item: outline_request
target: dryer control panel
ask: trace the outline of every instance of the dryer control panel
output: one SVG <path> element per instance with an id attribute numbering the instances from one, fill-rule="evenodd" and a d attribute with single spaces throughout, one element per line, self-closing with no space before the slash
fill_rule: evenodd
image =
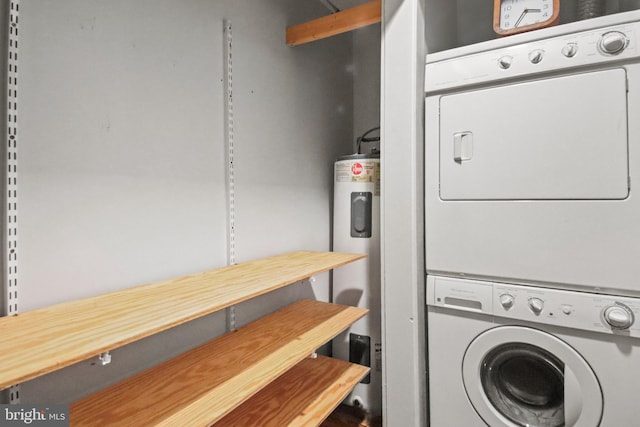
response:
<path id="1" fill-rule="evenodd" d="M 637 36 L 640 32 L 640 21 L 619 25 L 606 27 L 588 31 L 574 33 L 530 42 L 431 62 L 428 59 L 425 71 L 425 91 L 429 93 L 477 84 L 557 71 L 579 67 L 612 62 L 638 57 L 640 53 L 637 47 Z"/>
<path id="2" fill-rule="evenodd" d="M 623 297 L 582 292 L 473 280 L 459 279 L 429 275 L 427 279 L 427 304 L 457 310 L 481 313 L 500 317 L 597 332 L 610 333 L 640 338 L 640 298 Z"/>

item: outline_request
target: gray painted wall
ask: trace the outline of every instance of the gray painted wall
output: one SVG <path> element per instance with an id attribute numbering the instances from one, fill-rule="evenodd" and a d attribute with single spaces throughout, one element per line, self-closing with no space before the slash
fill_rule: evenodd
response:
<path id="1" fill-rule="evenodd" d="M 330 203 L 332 187 L 332 161 L 339 155 L 349 152 L 353 130 L 352 36 L 348 34 L 291 49 L 284 44 L 284 27 L 327 14 L 320 2 L 292 0 L 188 0 L 177 2 L 169 0 L 25 0 L 21 1 L 20 159 L 20 312 L 31 309 L 225 265 L 226 259 L 226 222 L 224 152 L 223 19 L 229 19 L 233 26 L 234 99 L 236 158 L 237 262 L 298 249 L 328 250 L 330 246 Z M 225 332 L 224 313 L 218 313 L 113 351 L 113 363 L 103 367 L 90 360 L 21 385 L 22 402 L 68 402 Z M 329 298 L 328 274 L 319 276 L 314 284 L 303 283 L 237 306 L 240 325 L 301 297 Z"/>
<path id="2" fill-rule="evenodd" d="M 381 61 L 381 25 L 377 24 L 353 31 L 354 49 L 354 130 L 353 142 L 365 132 L 372 128 L 380 125 L 380 91 L 381 83 L 380 79 Z M 369 143 L 365 148 L 363 144 L 363 150 L 375 147 L 379 148 L 379 144 Z M 378 135 L 377 131 L 368 136 L 374 136 Z"/>

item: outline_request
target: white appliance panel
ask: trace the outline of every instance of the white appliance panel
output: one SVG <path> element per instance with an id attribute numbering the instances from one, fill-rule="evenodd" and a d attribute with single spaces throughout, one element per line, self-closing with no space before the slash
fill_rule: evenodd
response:
<path id="1" fill-rule="evenodd" d="M 465 74 L 454 66 L 458 59 L 464 63 L 466 56 L 426 65 L 426 79 L 446 63 L 450 64 L 447 87 L 438 93 L 431 84 L 425 100 L 425 252 L 427 273 L 632 296 L 640 296 L 640 263 L 636 262 L 640 249 L 640 199 L 633 194 L 640 185 L 640 121 L 632 119 L 640 114 L 640 55 L 634 45 L 640 22 L 528 43 L 526 48 L 534 52 L 538 44 L 555 48 L 546 50 L 545 67 L 530 63 L 524 69 L 508 68 L 480 83 L 465 80 Z M 534 102 L 521 103 L 527 113 L 535 114 L 536 120 L 554 121 L 554 132 L 524 131 L 525 121 L 512 106 L 501 111 L 517 123 L 509 128 L 510 132 L 518 131 L 518 152 L 508 154 L 509 140 L 500 140 L 502 129 L 493 117 L 501 113 L 493 101 L 523 93 L 536 97 Z M 611 55 L 598 51 L 603 35 L 618 29 L 628 43 L 621 53 Z M 464 138 L 447 153 L 441 151 L 441 137 L 450 132 L 474 132 L 471 150 Z M 579 44 L 576 66 L 548 66 L 572 60 L 563 56 L 560 48 L 577 40 Z M 518 46 L 473 53 L 476 61 L 486 60 L 498 68 L 495 58 Z M 485 141 L 498 142 L 494 156 L 485 164 Z M 441 157 L 453 158 L 454 154 L 462 160 L 443 165 Z M 455 96 L 462 96 L 454 104 L 442 99 Z M 495 155 L 502 158 L 519 164 L 502 164 Z M 467 166 L 479 173 L 465 175 Z M 543 88 L 541 95 L 526 88 Z M 530 158 L 525 161 L 517 156 L 521 152 Z M 571 135 L 567 150 L 561 147 Z M 536 153 L 532 141 L 543 149 Z M 552 117 L 544 116 L 543 111 L 550 111 Z M 463 100 L 473 100 L 469 108 Z"/>
<path id="2" fill-rule="evenodd" d="M 626 73 L 622 68 L 534 81 L 442 96 L 440 103 L 440 198 L 447 200 L 605 199 L 625 199 L 628 195 L 626 89 Z M 459 149 L 467 152 L 464 158 L 460 158 Z"/>
<path id="3" fill-rule="evenodd" d="M 520 34 L 448 51 L 427 55 L 427 65 L 424 91 L 428 93 L 514 78 L 524 79 L 526 76 L 572 69 L 599 64 L 614 63 L 627 59 L 632 59 L 638 56 L 637 35 L 640 30 L 640 9 L 629 13 L 603 17 Z M 612 33 L 622 33 L 627 46 L 622 50 L 614 54 L 603 54 L 600 44 L 601 36 Z M 535 62 L 530 61 L 535 57 Z"/>
<path id="4" fill-rule="evenodd" d="M 576 377 L 565 379 L 574 387 L 578 385 L 567 398 L 569 403 L 579 403 L 574 407 L 565 406 L 567 425 L 611 427 L 634 424 L 636 420 L 635 398 L 640 390 L 640 370 L 634 368 L 640 361 L 640 342 L 637 323 L 640 300 L 629 298 L 493 282 L 462 280 L 428 275 L 427 280 L 427 302 L 429 329 L 428 339 L 429 343 L 430 423 L 435 427 L 451 425 L 485 425 L 469 400 L 467 392 L 480 386 L 480 371 L 476 380 L 463 380 L 463 364 L 477 338 L 492 338 L 492 348 L 511 342 L 529 341 L 529 336 L 540 335 L 537 345 L 569 365 Z M 631 328 L 618 330 L 603 326 L 604 312 L 608 307 L 624 305 L 636 315 Z M 482 303 L 482 310 L 468 310 L 469 304 L 456 305 L 446 303 L 446 297 L 483 301 L 492 298 L 493 304 Z M 535 315 L 530 308 L 530 298 L 539 298 L 544 304 L 540 315 Z M 502 297 L 506 292 L 516 298 L 511 308 L 505 309 Z M 590 380 L 580 369 L 582 360 L 595 377 Z M 490 424 L 499 427 L 512 427 L 516 424 L 505 421 Z M 603 405 L 597 405 L 599 387 Z M 575 425 L 568 420 L 580 418 Z M 573 310 L 562 310 L 569 306 Z M 571 416 L 571 409 L 577 412 Z"/>

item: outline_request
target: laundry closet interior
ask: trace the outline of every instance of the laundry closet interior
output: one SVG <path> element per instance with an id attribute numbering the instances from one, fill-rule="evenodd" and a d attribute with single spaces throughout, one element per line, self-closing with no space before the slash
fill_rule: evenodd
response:
<path id="1" fill-rule="evenodd" d="M 317 399 L 325 417 L 366 373 L 364 366 L 332 363 L 330 340 L 367 312 L 363 309 L 333 310 L 329 270 L 362 257 L 332 257 L 333 162 L 340 156 L 354 153 L 357 136 L 380 124 L 380 24 L 295 47 L 287 43 L 286 28 L 332 14 L 332 10 L 320 1 L 151 1 L 136 2 L 74 1 L 2 1 L 4 112 L 7 119 L 6 145 L 5 280 L 3 284 L 3 346 L 3 401 L 18 405 L 71 405 L 71 424 L 95 423 L 196 425 L 213 421 L 236 425 L 232 418 L 220 419 L 285 373 L 308 381 L 282 395 L 289 399 L 318 382 L 320 389 L 305 392 L 310 403 Z M 152 368 L 161 372 L 145 387 L 118 384 Z M 179 368 L 165 367 L 180 354 Z M 343 10 L 359 5 L 335 2 Z M 321 387 L 336 395 L 323 398 Z M 260 425 L 268 418 L 251 418 Z"/>
<path id="2" fill-rule="evenodd" d="M 490 363 L 514 383 L 513 367 L 538 366 L 532 348 L 544 347 L 543 387 L 516 384 L 511 409 L 520 395 L 545 418 L 551 407 L 565 415 L 533 425 L 612 425 L 631 419 L 633 385 L 611 393 L 612 378 L 624 373 L 600 369 L 611 359 L 621 366 L 639 360 L 640 288 L 632 279 L 639 268 L 631 262 L 640 249 L 639 209 L 632 196 L 640 165 L 638 112 L 640 4 L 637 0 L 594 1 L 601 15 L 580 19 L 582 0 L 528 0 L 523 17 L 549 4 L 560 8 L 554 23 L 532 31 L 500 37 L 494 28 L 499 0 L 4 0 L 0 3 L 3 97 L 3 275 L 0 316 L 0 404 L 70 406 L 72 425 L 210 425 L 327 425 L 336 414 L 358 425 L 412 426 L 485 425 L 496 427 L 521 425 L 517 410 L 475 404 L 491 386 L 464 357 L 475 352 L 480 365 Z M 491 349 L 513 335 L 491 334 L 483 351 L 475 338 L 501 327 L 543 331 L 519 348 L 515 360 Z M 294 41 L 286 30 L 333 16 L 336 22 L 320 24 L 327 34 Z M 355 184 L 345 192 L 346 247 L 334 236 L 343 229 L 334 209 L 344 183 Z M 503 128 L 530 136 L 501 140 L 496 130 Z M 522 131 L 528 123 L 518 111 L 530 112 L 539 131 Z M 585 311 L 594 314 L 585 327 L 573 320 Z M 362 418 L 332 412 L 347 405 Z M 534 101 L 513 101 L 520 93 L 539 97 Z M 581 119 L 595 130 L 580 133 Z M 570 389 L 583 399 L 562 398 Z M 559 383 L 547 388 L 547 377 Z"/>

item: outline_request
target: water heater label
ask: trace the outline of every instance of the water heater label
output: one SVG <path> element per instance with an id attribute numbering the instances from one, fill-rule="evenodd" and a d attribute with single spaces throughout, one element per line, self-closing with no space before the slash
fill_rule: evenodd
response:
<path id="1" fill-rule="evenodd" d="M 350 182 L 351 180 L 351 176 L 352 174 L 350 165 L 346 163 L 340 163 L 336 165 L 336 181 L 339 182 Z"/>
<path id="2" fill-rule="evenodd" d="M 365 161 L 343 162 L 336 165 L 336 182 L 370 182 L 375 184 L 375 188 L 374 195 L 379 196 L 380 194 L 380 162 Z"/>

